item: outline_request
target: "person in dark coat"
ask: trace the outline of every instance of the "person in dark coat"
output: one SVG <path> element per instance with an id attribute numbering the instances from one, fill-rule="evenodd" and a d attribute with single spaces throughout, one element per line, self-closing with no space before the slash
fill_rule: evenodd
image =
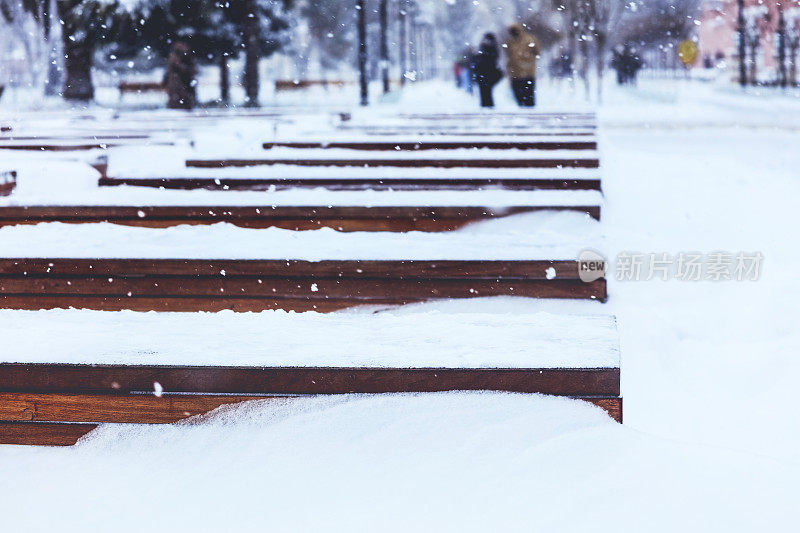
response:
<path id="1" fill-rule="evenodd" d="M 481 107 L 493 107 L 494 105 L 492 92 L 495 85 L 499 82 L 502 77 L 502 73 L 497 65 L 499 56 L 499 50 L 496 37 L 493 33 L 486 33 L 481 41 L 478 52 L 476 54 L 474 64 L 474 72 L 475 80 L 479 87 Z"/>

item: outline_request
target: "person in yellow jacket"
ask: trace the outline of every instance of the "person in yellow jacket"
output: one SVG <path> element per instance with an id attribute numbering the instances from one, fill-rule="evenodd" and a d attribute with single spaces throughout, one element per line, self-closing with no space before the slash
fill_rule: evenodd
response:
<path id="1" fill-rule="evenodd" d="M 537 57 L 541 51 L 539 44 L 533 35 L 525 31 L 522 24 L 516 23 L 510 26 L 508 30 L 508 39 L 505 44 L 507 58 L 506 71 L 510 79 L 513 92 L 518 105 L 522 107 L 533 107 L 535 103 L 535 82 Z"/>

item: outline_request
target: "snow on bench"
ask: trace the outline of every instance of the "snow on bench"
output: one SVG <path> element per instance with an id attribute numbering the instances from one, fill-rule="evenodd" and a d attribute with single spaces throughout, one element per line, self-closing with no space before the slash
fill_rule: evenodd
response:
<path id="1" fill-rule="evenodd" d="M 176 314 L 106 313 L 76 310 L 39 312 L 0 311 L 0 335 L 12 341 L 0 360 L 0 443 L 69 445 L 100 423 L 170 423 L 232 403 L 251 400 L 290 401 L 293 396 L 315 394 L 425 392 L 456 390 L 491 390 L 559 395 L 588 400 L 622 421 L 618 342 L 614 317 L 527 313 L 504 314 L 476 313 L 445 314 L 423 308 L 412 313 L 359 314 L 355 313 L 329 315 L 270 312 L 255 314 Z M 52 339 L 58 339 L 59 351 L 51 350 Z"/>

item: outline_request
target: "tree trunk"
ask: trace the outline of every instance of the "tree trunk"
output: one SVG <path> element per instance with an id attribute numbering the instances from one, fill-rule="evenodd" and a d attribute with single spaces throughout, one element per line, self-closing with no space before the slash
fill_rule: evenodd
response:
<path id="1" fill-rule="evenodd" d="M 367 60 L 366 26 L 365 17 L 365 5 L 364 0 L 357 0 L 357 21 L 358 43 L 358 60 L 360 91 L 360 105 L 365 107 L 368 103 L 368 92 L 366 66 Z"/>
<path id="2" fill-rule="evenodd" d="M 44 39 L 47 50 L 47 65 L 44 92 L 46 96 L 54 96 L 58 94 L 59 84 L 57 41 L 53 37 L 52 26 L 52 22 L 54 15 L 53 11 L 55 8 L 53 0 L 44 0 L 42 12 L 42 20 Z"/>
<path id="3" fill-rule="evenodd" d="M 407 60 L 407 35 L 406 31 L 407 27 L 407 23 L 406 0 L 400 0 L 399 5 L 400 7 L 398 15 L 399 29 L 399 52 L 400 74 L 400 82 L 401 86 L 405 85 L 406 80 Z"/>
<path id="4" fill-rule="evenodd" d="M 605 50 L 606 38 L 604 34 L 598 32 L 595 37 L 596 39 L 596 55 L 597 53 L 596 62 L 597 84 L 597 100 L 598 104 L 602 102 L 603 90 L 603 78 L 604 70 Z"/>
<path id="5" fill-rule="evenodd" d="M 587 41 L 582 32 L 580 41 L 581 61 L 581 76 L 584 84 L 585 98 L 589 101 L 590 95 L 589 64 L 589 47 Z"/>
<path id="6" fill-rule="evenodd" d="M 389 61 L 388 54 L 387 31 L 387 0 L 380 0 L 379 10 L 380 26 L 380 60 L 381 74 L 384 94 L 388 93 L 390 89 L 389 78 Z"/>
<path id="7" fill-rule="evenodd" d="M 196 104 L 196 80 L 197 70 L 193 54 L 188 44 L 182 41 L 176 41 L 172 44 L 164 80 L 168 97 L 167 107 L 171 109 L 181 109 L 192 110 Z"/>
<path id="8" fill-rule="evenodd" d="M 91 73 L 93 50 L 92 44 L 85 39 L 77 39 L 73 41 L 70 37 L 80 32 L 80 21 L 76 20 L 71 10 L 77 2 L 73 1 L 61 1 L 57 2 L 59 17 L 63 22 L 62 31 L 65 75 L 63 97 L 68 100 L 85 101 L 92 100 L 94 95 Z"/>
<path id="9" fill-rule="evenodd" d="M 254 107 L 259 105 L 258 98 L 260 85 L 259 74 L 259 61 L 260 57 L 259 48 L 258 21 L 254 0 L 246 0 L 246 9 L 247 17 L 244 24 L 243 33 L 245 48 L 245 66 L 243 79 L 245 88 L 246 98 L 246 105 Z"/>
<path id="10" fill-rule="evenodd" d="M 227 54 L 221 53 L 219 58 L 220 76 L 220 101 L 227 105 L 230 101 L 230 78 Z"/>

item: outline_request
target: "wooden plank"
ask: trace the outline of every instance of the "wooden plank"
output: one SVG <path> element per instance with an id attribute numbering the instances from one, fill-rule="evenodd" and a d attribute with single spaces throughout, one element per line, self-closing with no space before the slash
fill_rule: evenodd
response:
<path id="1" fill-rule="evenodd" d="M 97 427 L 95 424 L 36 423 L 14 422 L 0 422 L 0 444 L 52 446 L 70 446 L 75 444 L 78 439 Z"/>
<path id="2" fill-rule="evenodd" d="M 487 188 L 498 188 L 516 190 L 601 190 L 601 179 L 527 178 L 352 178 L 344 176 L 340 178 L 257 178 L 169 177 L 137 178 L 103 175 L 101 171 L 101 176 L 97 183 L 101 186 L 115 186 L 122 185 L 169 189 L 245 190 L 258 191 L 295 188 L 326 188 L 332 190 L 479 190 Z"/>
<path id="3" fill-rule="evenodd" d="M 399 113 L 397 117 L 413 120 L 421 119 L 424 120 L 459 120 L 464 119 L 487 120 L 502 118 L 505 119 L 522 120 L 534 122 L 541 121 L 550 121 L 589 122 L 594 123 L 597 117 L 596 113 L 570 113 L 548 112 L 540 112 L 528 113 L 515 111 L 513 112 L 501 112 L 493 111 L 490 113 L 471 112 L 457 113 Z"/>
<path id="4" fill-rule="evenodd" d="M 471 223 L 525 213 L 543 211 L 566 211 L 583 212 L 599 221 L 601 207 L 597 205 L 549 206 L 517 206 L 502 208 L 476 207 L 437 207 L 403 206 L 393 207 L 325 206 L 82 206 L 58 206 L 37 205 L 0 207 L 0 226 L 52 222 L 81 223 L 105 222 L 142 227 L 167 227 L 183 224 L 199 225 L 226 222 L 242 227 L 255 228 L 275 227 L 293 230 L 307 230 L 329 227 L 338 231 L 393 231 L 397 232 L 416 231 L 434 232 L 455 230 Z"/>
<path id="5" fill-rule="evenodd" d="M 107 143 L 101 142 L 93 142 L 89 143 L 56 144 L 48 143 L 24 143 L 4 144 L 0 143 L 0 150 L 38 151 L 58 152 L 77 151 L 82 151 L 98 149 L 104 149 L 121 145 L 117 142 L 111 142 Z"/>
<path id="6" fill-rule="evenodd" d="M 29 258 L 0 258 L 0 276 L 152 276 L 218 276 L 223 275 L 229 278 L 238 276 L 267 278 L 272 277 L 282 278 L 329 277 L 339 278 L 350 277 L 404 279 L 536 279 L 547 280 L 549 268 L 555 269 L 558 279 L 579 279 L 577 261 L 573 260 L 332 260 L 313 261 L 291 260 L 183 259 L 30 258 Z"/>
<path id="7" fill-rule="evenodd" d="M 368 300 L 344 299 L 264 298 L 208 297 L 125 297 L 26 295 L 8 296 L 0 295 L 0 309 L 29 310 L 68 309 L 82 309 L 102 311 L 120 311 L 125 310 L 141 312 L 216 312 L 228 310 L 238 312 L 260 312 L 266 310 L 279 310 L 299 312 L 313 311 L 325 313 L 366 305 L 386 307 L 415 303 L 422 301 L 413 299 L 399 300 L 372 299 Z"/>
<path id="8" fill-rule="evenodd" d="M 620 368 L 571 369 L 567 368 L 516 369 L 504 368 L 385 368 L 288 367 L 158 366 L 2 363 L 0 367 L 0 391 L 38 393 L 111 393 L 152 392 L 157 381 L 166 393 L 245 394 L 333 394 L 356 393 L 429 392 L 460 390 L 489 390 L 549 394 L 567 396 L 619 396 Z"/>
<path id="9" fill-rule="evenodd" d="M 150 133 L 127 133 L 99 132 L 96 134 L 58 135 L 43 134 L 39 135 L 11 135 L 0 137 L 0 141 L 13 141 L 17 142 L 26 141 L 48 142 L 57 141 L 69 141 L 73 142 L 82 140 L 98 142 L 126 140 L 146 140 L 151 138 Z"/>
<path id="10" fill-rule="evenodd" d="M 10 297 L 57 296 L 71 299 L 95 296 L 123 298 L 167 298 L 178 297 L 245 298 L 274 300 L 285 299 L 363 301 L 369 300 L 406 302 L 442 298 L 466 298 L 503 295 L 536 298 L 605 299 L 603 282 L 586 283 L 579 280 L 507 280 L 494 281 L 468 278 L 460 279 L 409 280 L 401 279 L 341 279 L 309 278 L 305 280 L 267 279 L 233 279 L 223 275 L 215 278 L 153 276 L 144 278 L 106 277 L 51 278 L 26 276 L 19 278 L 0 278 L 0 295 Z"/>
<path id="11" fill-rule="evenodd" d="M 438 150 L 467 149 L 518 150 L 597 150 L 597 143 L 593 141 L 497 141 L 476 139 L 467 141 L 446 141 L 424 140 L 410 142 L 404 141 L 396 142 L 390 141 L 290 141 L 268 142 L 263 143 L 263 149 L 283 148 L 306 149 L 347 149 L 365 151 L 415 151 Z"/>
<path id="12" fill-rule="evenodd" d="M 221 406 L 256 400 L 286 402 L 302 396 L 248 395 L 165 394 L 161 396 L 150 394 L 74 394 L 52 393 L 0 393 L 0 421 L 40 422 L 105 423 L 127 423 L 156 424 L 173 423 L 192 416 L 205 414 Z M 578 396 L 572 398 L 586 401 L 604 409 L 614 419 L 621 423 L 621 397 L 584 397 Z"/>
<path id="13" fill-rule="evenodd" d="M 524 136 L 547 137 L 563 137 L 594 138 L 596 134 L 595 130 L 579 131 L 530 131 L 530 129 L 521 131 L 508 131 L 501 129 L 466 129 L 462 130 L 423 128 L 412 126 L 386 126 L 358 127 L 338 126 L 337 129 L 341 131 L 355 132 L 366 135 L 377 136 L 417 135 L 423 137 L 438 137 L 443 136 L 474 137 L 478 136 L 491 137 L 515 137 Z"/>
<path id="14" fill-rule="evenodd" d="M 189 168 L 223 168 L 284 165 L 298 167 L 338 167 L 383 168 L 393 167 L 408 168 L 544 168 L 558 169 L 563 168 L 577 168 L 594 169 L 599 168 L 599 160 L 595 158 L 571 158 L 499 159 L 447 159 L 443 158 L 421 159 L 308 159 L 276 158 L 274 159 L 187 159 L 185 165 Z"/>
<path id="15" fill-rule="evenodd" d="M 7 421 L 68 422 L 97 423 L 172 423 L 196 415 L 204 414 L 224 405 L 253 400 L 274 400 L 285 401 L 286 396 L 270 395 L 245 396 L 241 395 L 166 394 L 159 396 L 152 394 L 90 394 L 12 393 L 0 392 L 0 420 Z"/>

